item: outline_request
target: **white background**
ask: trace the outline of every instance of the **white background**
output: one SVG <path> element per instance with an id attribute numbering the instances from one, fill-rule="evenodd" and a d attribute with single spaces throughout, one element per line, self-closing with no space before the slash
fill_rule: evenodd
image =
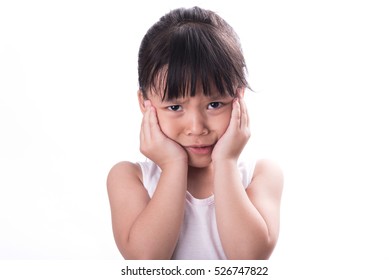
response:
<path id="1" fill-rule="evenodd" d="M 255 92 L 247 92 L 246 98 L 251 114 L 253 136 L 247 148 L 249 153 L 274 159 L 282 166 L 285 176 L 280 239 L 271 259 L 283 262 L 302 259 L 311 264 L 318 264 L 335 257 L 344 260 L 363 258 L 389 260 L 388 192 L 389 184 L 389 137 L 388 132 L 389 108 L 389 8 L 381 1 L 179 1 L 80 1 L 0 1 L 0 259 L 66 259 L 121 260 L 113 240 L 110 221 L 110 212 L 105 183 L 108 170 L 119 160 L 143 160 L 138 150 L 138 136 L 141 117 L 137 103 L 137 53 L 140 42 L 149 27 L 171 9 L 196 5 L 216 11 L 232 25 L 240 36 L 249 71 L 249 81 Z"/>

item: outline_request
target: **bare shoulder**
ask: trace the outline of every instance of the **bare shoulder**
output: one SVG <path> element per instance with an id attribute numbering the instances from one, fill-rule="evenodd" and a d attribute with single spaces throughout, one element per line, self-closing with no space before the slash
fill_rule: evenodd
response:
<path id="1" fill-rule="evenodd" d="M 278 238 L 280 223 L 280 213 L 281 199 L 283 187 L 283 172 L 278 164 L 271 160 L 265 159 L 256 162 L 253 178 L 247 190 L 248 197 L 261 215 L 265 221 L 267 226 L 273 248 Z"/>
<path id="2" fill-rule="evenodd" d="M 257 189 L 262 189 L 262 191 L 269 191 L 273 193 L 277 196 L 281 196 L 283 188 L 283 183 L 284 179 L 282 170 L 280 166 L 275 162 L 271 160 L 267 159 L 261 159 L 256 162 L 256 164 L 253 176 L 251 187 L 255 187 Z"/>
<path id="3" fill-rule="evenodd" d="M 268 159 L 260 159 L 262 160 L 257 160 L 255 168 L 254 175 L 267 176 L 273 176 L 281 178 L 283 177 L 283 173 L 281 168 L 275 161 Z"/>
<path id="4" fill-rule="evenodd" d="M 136 164 L 131 162 L 126 161 L 122 161 L 114 165 L 111 169 L 108 174 L 107 180 L 107 184 L 108 190 L 122 185 L 129 181 L 142 182 L 142 172 L 139 165 Z"/>
<path id="5" fill-rule="evenodd" d="M 136 219 L 146 206 L 150 199 L 146 190 L 143 185 L 142 178 L 142 172 L 139 165 L 129 162 L 119 162 L 113 166 L 109 172 L 107 179 L 107 184 L 108 194 L 111 210 L 111 214 L 113 231 L 116 242 L 120 251 L 124 250 L 126 244 L 128 239 L 129 230 Z"/>
<path id="6" fill-rule="evenodd" d="M 128 200 L 130 197 L 145 200 L 149 199 L 148 198 L 147 192 L 143 185 L 142 171 L 139 165 L 131 162 L 124 161 L 116 164 L 112 167 L 108 174 L 107 179 L 107 187 L 108 193 L 111 203 L 114 202 L 121 201 L 124 199 Z"/>

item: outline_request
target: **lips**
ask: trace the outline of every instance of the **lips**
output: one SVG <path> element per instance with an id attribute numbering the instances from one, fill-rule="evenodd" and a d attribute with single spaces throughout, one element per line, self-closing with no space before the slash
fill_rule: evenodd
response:
<path id="1" fill-rule="evenodd" d="M 192 146 L 189 146 L 185 148 L 190 152 L 194 154 L 202 155 L 206 155 L 211 153 L 214 145 L 196 145 Z"/>

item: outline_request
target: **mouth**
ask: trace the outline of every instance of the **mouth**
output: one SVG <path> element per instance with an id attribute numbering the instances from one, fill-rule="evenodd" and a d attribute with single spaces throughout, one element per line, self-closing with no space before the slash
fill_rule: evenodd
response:
<path id="1" fill-rule="evenodd" d="M 187 146 L 186 149 L 190 152 L 194 154 L 200 155 L 204 155 L 211 154 L 213 149 L 214 145 L 196 145 L 192 146 Z"/>

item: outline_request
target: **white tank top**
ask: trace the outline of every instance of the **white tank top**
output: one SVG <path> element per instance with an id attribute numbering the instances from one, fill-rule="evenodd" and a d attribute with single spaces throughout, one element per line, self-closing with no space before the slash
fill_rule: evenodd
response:
<path id="1" fill-rule="evenodd" d="M 192 260 L 209 259 L 222 260 L 226 258 L 217 229 L 215 210 L 214 195 L 204 199 L 198 199 L 194 197 L 187 191 L 186 196 L 186 202 L 184 220 L 182 225 L 179 239 L 173 255 L 172 259 L 184 260 L 187 259 Z M 143 183 L 151 198 L 154 193 L 161 174 L 161 170 L 154 162 L 147 160 L 146 162 L 137 162 L 141 168 L 143 177 Z M 255 160 L 248 162 L 239 162 L 238 167 L 241 177 L 243 186 L 247 188 L 252 179 L 255 166 Z"/>

